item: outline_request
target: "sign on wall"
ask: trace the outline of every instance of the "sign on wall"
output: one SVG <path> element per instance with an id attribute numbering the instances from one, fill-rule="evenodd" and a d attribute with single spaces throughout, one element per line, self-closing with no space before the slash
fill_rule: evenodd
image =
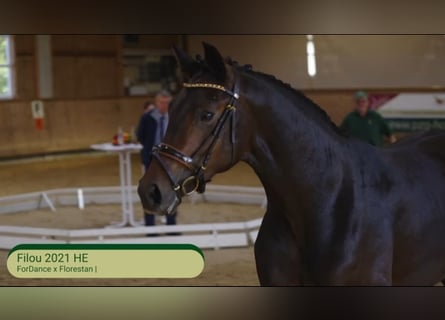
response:
<path id="1" fill-rule="evenodd" d="M 35 100 L 31 102 L 32 113 L 34 121 L 35 121 L 35 126 L 37 130 L 43 130 L 44 109 L 44 106 L 42 101 L 38 100 Z"/>
<path id="2" fill-rule="evenodd" d="M 386 119 L 391 129 L 397 132 L 404 132 L 419 131 L 433 129 L 445 129 L 445 91 L 438 93 L 401 93 L 389 99 L 376 108 L 381 115 Z"/>

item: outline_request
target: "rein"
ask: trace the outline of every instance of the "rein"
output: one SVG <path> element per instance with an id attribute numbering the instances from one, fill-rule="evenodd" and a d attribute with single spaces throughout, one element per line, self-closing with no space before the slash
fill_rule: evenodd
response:
<path id="1" fill-rule="evenodd" d="M 169 211 L 173 208 L 176 203 L 181 201 L 182 196 L 191 194 L 198 190 L 201 194 L 205 189 L 204 172 L 210 159 L 214 147 L 220 136 L 225 124 L 230 117 L 231 121 L 230 125 L 231 129 L 230 140 L 232 146 L 231 163 L 233 163 L 235 155 L 236 132 L 235 131 L 236 126 L 235 115 L 236 108 L 235 103 L 239 96 L 235 84 L 233 90 L 229 90 L 222 86 L 216 84 L 206 83 L 183 83 L 184 88 L 201 88 L 216 89 L 224 92 L 229 95 L 231 99 L 224 109 L 215 126 L 207 137 L 203 140 L 199 146 L 191 156 L 186 155 L 174 147 L 164 143 L 159 144 L 153 148 L 152 154 L 159 163 L 167 175 L 171 185 L 176 194 L 176 201 L 170 206 Z M 161 156 L 169 158 L 179 163 L 193 173 L 181 181 L 176 182 L 173 176 Z M 197 162 L 194 159 L 210 138 L 210 143 L 204 153 L 202 162 L 196 166 Z"/>

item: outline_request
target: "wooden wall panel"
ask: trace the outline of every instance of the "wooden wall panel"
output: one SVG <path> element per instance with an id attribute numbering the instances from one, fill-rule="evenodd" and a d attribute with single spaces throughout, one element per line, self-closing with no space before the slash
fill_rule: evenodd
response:
<path id="1" fill-rule="evenodd" d="M 15 75 L 16 99 L 33 99 L 36 95 L 36 72 L 35 49 L 35 35 L 14 35 L 13 39 L 15 55 Z"/>
<path id="2" fill-rule="evenodd" d="M 30 103 L 21 101 L 10 102 L 0 101 L 0 135 L 3 139 L 0 143 L 0 158 L 7 157 L 84 149 L 88 149 L 91 144 L 111 141 L 119 126 L 129 132 L 133 126 L 137 126 L 142 110 L 143 102 L 148 98 L 123 98 L 125 99 L 70 100 L 44 100 L 45 115 L 44 124 L 44 130 L 40 131 L 35 129 L 31 111 Z"/>
<path id="3" fill-rule="evenodd" d="M 16 97 L 19 99 L 33 99 L 37 95 L 36 88 L 36 64 L 35 57 L 31 55 L 27 56 L 20 55 L 16 57 L 15 65 L 16 67 Z"/>
<path id="4" fill-rule="evenodd" d="M 52 46 L 54 54 L 77 54 L 81 55 L 91 53 L 89 54 L 98 53 L 109 53 L 113 54 L 116 49 L 115 43 L 116 35 L 52 35 Z"/>
<path id="5" fill-rule="evenodd" d="M 152 49 L 170 49 L 173 44 L 179 44 L 180 40 L 180 35 L 138 35 L 138 43 L 125 43 L 124 48 Z"/>
<path id="6" fill-rule="evenodd" d="M 53 57 L 52 66 L 53 64 L 53 86 L 54 98 L 59 98 L 76 97 L 77 78 L 78 70 L 76 70 L 76 57 Z"/>
<path id="7" fill-rule="evenodd" d="M 117 76 L 117 69 L 115 57 L 104 58 L 100 57 L 82 57 L 77 59 L 76 70 L 79 71 L 77 80 L 78 90 L 77 94 L 82 97 L 113 97 L 117 96 L 117 84 L 115 80 Z"/>
<path id="8" fill-rule="evenodd" d="M 35 51 L 35 35 L 15 35 L 13 38 L 15 51 L 17 55 L 33 55 Z"/>
<path id="9" fill-rule="evenodd" d="M 313 101 L 326 111 L 334 123 L 338 125 L 341 123 L 346 114 L 352 111 L 354 107 L 354 101 L 353 97 L 354 91 L 327 91 L 326 92 L 320 91 L 310 92 L 312 91 L 303 91 L 304 94 Z"/>
<path id="10" fill-rule="evenodd" d="M 118 91 L 116 79 L 118 75 L 116 60 L 114 57 L 97 57 L 93 56 L 87 57 L 61 56 L 55 56 L 53 59 L 53 69 L 54 97 L 58 99 L 69 98 L 96 98 L 113 97 L 118 96 Z"/>
<path id="11" fill-rule="evenodd" d="M 54 97 L 58 99 L 75 98 L 110 98 L 118 96 L 122 93 L 123 84 L 121 84 L 122 88 L 118 88 L 118 83 L 116 80 L 119 76 L 118 68 L 122 67 L 117 63 L 120 52 L 117 46 L 117 41 L 118 35 L 52 35 L 53 69 Z"/>
<path id="12" fill-rule="evenodd" d="M 5 102 L 0 104 L 0 117 L 1 121 L 0 130 L 0 135 L 3 139 L 0 143 L 0 155 L 13 156 L 21 153 L 24 154 L 32 154 L 43 148 L 45 144 L 41 144 L 41 137 L 46 138 L 47 134 L 43 132 L 32 132 L 33 123 L 30 104 L 23 102 Z"/>

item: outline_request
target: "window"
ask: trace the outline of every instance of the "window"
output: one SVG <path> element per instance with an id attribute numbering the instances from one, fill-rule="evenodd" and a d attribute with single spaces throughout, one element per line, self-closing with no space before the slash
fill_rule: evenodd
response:
<path id="1" fill-rule="evenodd" d="M 11 98 L 13 95 L 13 62 L 12 41 L 11 36 L 5 35 L 0 35 L 0 98 Z"/>
<path id="2" fill-rule="evenodd" d="M 177 76 L 177 67 L 176 58 L 171 54 L 170 50 L 132 49 L 128 48 L 123 51 L 124 67 L 124 83 L 126 94 L 132 96 L 153 94 L 162 89 L 168 90 L 174 93 L 177 91 L 177 84 L 179 80 Z"/>
<path id="3" fill-rule="evenodd" d="M 316 74 L 316 63 L 315 52 L 315 48 L 312 35 L 307 35 L 307 44 L 306 48 L 307 54 L 307 65 L 308 75 L 313 78 Z"/>

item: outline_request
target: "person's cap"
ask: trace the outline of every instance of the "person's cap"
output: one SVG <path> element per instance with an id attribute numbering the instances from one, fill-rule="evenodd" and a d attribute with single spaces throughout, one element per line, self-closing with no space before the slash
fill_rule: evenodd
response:
<path id="1" fill-rule="evenodd" d="M 363 98 L 367 98 L 368 96 L 368 95 L 365 91 L 361 90 L 359 91 L 357 91 L 354 96 L 356 100 L 362 99 Z"/>

